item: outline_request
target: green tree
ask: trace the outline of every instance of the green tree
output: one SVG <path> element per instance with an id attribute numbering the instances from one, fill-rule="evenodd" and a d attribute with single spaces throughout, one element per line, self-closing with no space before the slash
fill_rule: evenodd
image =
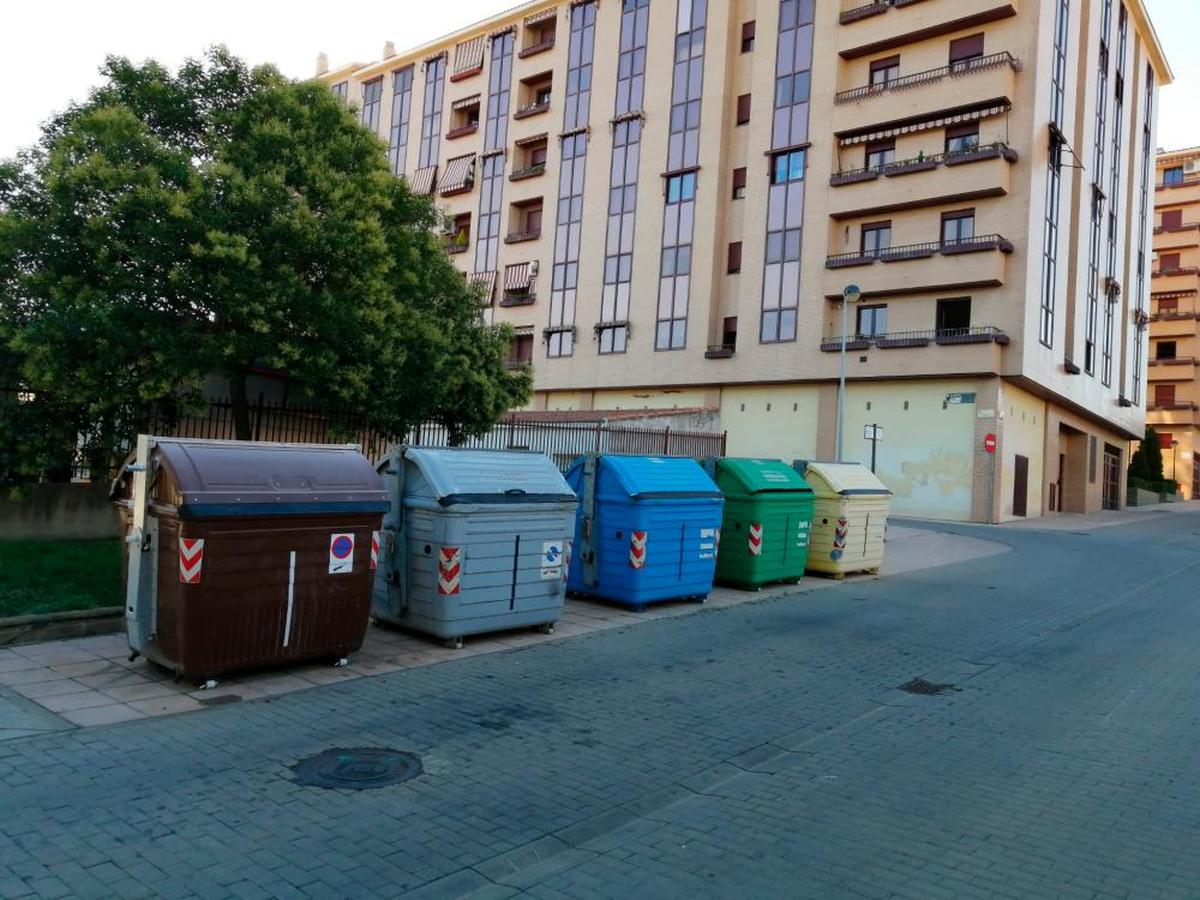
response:
<path id="1" fill-rule="evenodd" d="M 1163 462 L 1160 439 L 1155 427 L 1147 425 L 1144 436 L 1137 450 L 1132 454 L 1128 471 L 1129 476 L 1147 482 L 1155 483 L 1163 481 Z"/>
<path id="2" fill-rule="evenodd" d="M 505 410 L 528 398 L 529 373 L 507 371 L 501 352 L 510 334 L 483 325 L 474 295 L 442 250 L 435 208 L 390 174 L 384 145 L 319 82 L 290 83 L 271 67 L 250 68 L 220 47 L 172 72 L 159 65 L 110 57 L 102 71 L 105 84 L 47 125 L 39 143 L 0 170 L 0 338 L 18 358 L 22 383 L 36 394 L 83 411 L 101 447 L 134 426 L 150 405 L 166 400 L 194 403 L 207 376 L 227 379 L 239 437 L 251 436 L 246 378 L 257 365 L 283 370 L 314 404 L 355 414 L 365 424 L 398 436 L 419 420 L 440 419 L 471 434 L 486 428 Z"/>

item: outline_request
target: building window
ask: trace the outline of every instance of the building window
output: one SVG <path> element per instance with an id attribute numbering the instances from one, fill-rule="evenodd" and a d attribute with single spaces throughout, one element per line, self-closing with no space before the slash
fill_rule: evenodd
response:
<path id="1" fill-rule="evenodd" d="M 1184 170 L 1182 166 L 1169 168 L 1164 170 L 1163 181 L 1165 185 L 1181 184 L 1184 180 Z"/>
<path id="2" fill-rule="evenodd" d="M 1183 223 L 1182 219 L 1183 213 L 1182 209 L 1164 210 L 1162 213 L 1159 227 L 1166 230 L 1177 229 L 1181 227 Z"/>
<path id="3" fill-rule="evenodd" d="M 595 0 L 587 1 L 570 6 L 568 60 L 562 132 L 568 133 L 561 139 L 559 188 L 555 227 L 547 353 L 551 358 L 573 355 L 580 254 L 582 239 L 583 197 L 586 167 L 587 133 L 582 130 L 589 124 L 591 80 L 596 14 Z"/>
<path id="4" fill-rule="evenodd" d="M 1171 315 L 1178 311 L 1178 298 L 1164 298 L 1157 301 L 1156 310 L 1159 315 Z"/>
<path id="5" fill-rule="evenodd" d="M 425 85 L 422 112 L 422 121 L 419 152 L 419 167 L 423 168 L 437 165 L 439 158 L 444 84 L 447 58 L 443 55 L 425 62 Z"/>
<path id="6" fill-rule="evenodd" d="M 984 54 L 984 34 L 980 33 L 950 41 L 949 64 L 952 72 L 961 72 L 970 68 L 972 61 L 982 58 Z"/>
<path id="7" fill-rule="evenodd" d="M 1160 253 L 1158 258 L 1159 262 L 1159 271 L 1162 273 L 1168 273 L 1180 269 L 1181 253 Z"/>
<path id="8" fill-rule="evenodd" d="M 936 307 L 936 330 L 939 335 L 952 335 L 966 333 L 970 328 L 971 298 L 966 298 L 938 299 Z"/>
<path id="9" fill-rule="evenodd" d="M 1177 358 L 1176 353 L 1177 345 L 1175 341 L 1158 341 L 1155 345 L 1155 358 L 1158 360 L 1173 360 Z"/>
<path id="10" fill-rule="evenodd" d="M 736 349 L 737 335 L 737 326 L 738 320 L 737 316 L 732 316 L 728 317 L 724 317 L 722 325 L 722 346 L 731 350 Z"/>
<path id="11" fill-rule="evenodd" d="M 413 65 L 393 72 L 392 79 L 393 94 L 389 140 L 389 158 L 392 173 L 398 176 L 403 174 L 406 162 L 413 77 Z"/>
<path id="12" fill-rule="evenodd" d="M 806 150 L 795 150 L 777 154 L 771 157 L 771 185 L 777 185 L 804 180 Z"/>
<path id="13" fill-rule="evenodd" d="M 1126 68 L 1128 52 L 1128 15 L 1125 5 L 1120 4 L 1118 19 L 1118 46 L 1114 80 L 1114 97 L 1111 150 L 1109 203 L 1108 212 L 1108 258 L 1106 272 L 1109 285 L 1116 284 L 1119 276 L 1118 224 L 1122 214 L 1121 206 L 1123 139 L 1125 127 L 1123 118 Z M 1104 309 L 1105 317 L 1101 375 L 1102 385 L 1111 386 L 1113 381 L 1113 363 L 1116 326 L 1115 319 L 1119 305 L 1119 297 L 1110 287 Z"/>
<path id="14" fill-rule="evenodd" d="M 728 243 L 727 258 L 727 274 L 733 274 L 740 273 L 742 262 L 742 242 L 738 241 Z"/>
<path id="15" fill-rule="evenodd" d="M 377 133 L 379 124 L 383 84 L 383 76 L 364 83 L 361 114 L 360 115 L 362 124 L 373 133 Z"/>
<path id="16" fill-rule="evenodd" d="M 688 172 L 682 174 L 670 176 L 666 179 L 665 190 L 667 204 L 675 204 L 685 201 L 694 200 L 696 187 L 696 176 L 694 172 Z"/>
<path id="17" fill-rule="evenodd" d="M 1146 319 L 1145 312 L 1146 288 L 1145 284 L 1148 219 L 1150 212 L 1150 186 L 1152 174 L 1152 132 L 1154 119 L 1155 79 L 1153 67 L 1148 63 L 1145 70 L 1144 87 L 1141 174 L 1139 195 L 1140 199 L 1135 303 L 1137 324 L 1133 334 L 1134 350 L 1132 357 L 1132 401 L 1135 406 L 1141 403 L 1143 368 L 1143 337 Z"/>
<path id="18" fill-rule="evenodd" d="M 872 223 L 862 225 L 860 248 L 863 255 L 873 257 L 879 255 L 881 251 L 890 247 L 891 229 L 891 221 Z"/>
<path id="19" fill-rule="evenodd" d="M 540 197 L 511 204 L 509 218 L 509 232 L 506 238 L 506 243 L 515 243 L 528 240 L 536 240 L 541 234 L 543 219 L 543 199 Z"/>
<path id="20" fill-rule="evenodd" d="M 519 55 L 523 58 L 553 47 L 556 39 L 557 17 L 557 9 L 552 9 L 545 12 L 528 17 L 524 23 L 523 45 Z"/>
<path id="21" fill-rule="evenodd" d="M 1099 323 L 1100 285 L 1100 258 L 1103 222 L 1105 217 L 1105 198 L 1101 186 L 1105 164 L 1105 156 L 1109 75 L 1108 43 L 1110 39 L 1112 0 L 1105 0 L 1101 12 L 1099 48 L 1099 66 L 1097 76 L 1097 96 L 1094 120 L 1093 165 L 1090 234 L 1088 257 L 1087 298 L 1085 327 L 1084 366 L 1086 373 L 1094 376 Z"/>
<path id="22" fill-rule="evenodd" d="M 770 162 L 759 340 L 764 343 L 794 341 L 797 336 L 803 218 L 804 214 L 806 153 L 804 149 L 784 149 L 801 147 L 809 141 L 809 104 L 814 33 L 815 0 L 783 0 L 779 5 L 775 66 L 776 78 L 772 114 L 770 147 L 774 150 Z"/>
<path id="23" fill-rule="evenodd" d="M 482 177 L 479 212 L 479 221 L 475 260 L 475 271 L 497 271 L 499 266 L 500 227 L 503 208 L 504 173 L 506 161 L 503 151 L 507 144 L 507 132 L 511 94 L 511 82 L 515 35 L 511 30 L 494 36 L 490 41 L 488 87 L 484 143 L 485 156 L 482 161 Z M 475 119 L 477 123 L 479 112 L 476 103 Z"/>
<path id="24" fill-rule="evenodd" d="M 599 322 L 596 328 L 599 354 L 625 353 L 628 341 L 630 302 L 642 119 L 629 118 L 614 124 L 603 278 Z M 643 103 L 649 9 L 649 0 L 627 0 L 622 5 L 615 112 L 619 117 L 640 110 Z"/>
<path id="25" fill-rule="evenodd" d="M 1176 402 L 1175 395 L 1176 386 L 1172 384 L 1156 384 L 1154 392 L 1155 394 L 1155 406 L 1162 408 L 1170 408 L 1174 406 Z"/>
<path id="26" fill-rule="evenodd" d="M 736 104 L 736 124 L 739 125 L 747 124 L 750 120 L 751 112 L 751 94 L 744 94 L 738 96 Z"/>
<path id="27" fill-rule="evenodd" d="M 869 169 L 878 169 L 895 161 L 895 143 L 894 139 L 867 142 L 865 149 L 865 166 Z"/>
<path id="28" fill-rule="evenodd" d="M 896 55 L 891 57 L 870 62 L 869 77 L 869 84 L 875 87 L 882 88 L 899 77 L 900 69 L 900 57 Z"/>
<path id="29" fill-rule="evenodd" d="M 519 89 L 518 106 L 513 115 L 517 119 L 529 117 L 546 111 L 549 107 L 553 92 L 553 77 L 551 72 L 544 72 L 533 76 L 529 76 L 521 80 Z"/>
<path id="30" fill-rule="evenodd" d="M 348 81 L 342 81 L 332 85 L 332 92 L 337 99 L 344 103 L 348 100 L 348 92 L 349 86 Z"/>
<path id="31" fill-rule="evenodd" d="M 856 312 L 856 338 L 861 339 L 867 339 L 885 335 L 887 331 L 887 306 L 883 305 L 859 306 Z"/>
<path id="32" fill-rule="evenodd" d="M 741 29 L 741 41 L 740 48 L 742 53 L 747 53 L 753 51 L 755 42 L 756 30 L 756 21 L 752 20 L 742 24 Z"/>
<path id="33" fill-rule="evenodd" d="M 747 180 L 747 170 L 744 166 L 733 169 L 732 180 L 732 189 L 731 198 L 735 200 L 744 199 L 746 190 Z"/>
<path id="34" fill-rule="evenodd" d="M 446 250 L 451 253 L 461 253 L 467 250 L 470 242 L 471 232 L 471 214 L 467 212 L 456 215 L 452 221 L 447 238 Z"/>
<path id="35" fill-rule="evenodd" d="M 513 367 L 532 364 L 533 356 L 533 334 L 521 334 L 513 337 L 510 344 L 508 361 Z"/>
<path id="36" fill-rule="evenodd" d="M 1062 160 L 1064 148 L 1062 140 L 1066 70 L 1066 59 L 1070 22 L 1069 0 L 1056 0 L 1053 53 L 1051 69 L 1051 123 L 1049 145 L 1042 253 L 1043 257 L 1041 295 L 1039 318 L 1039 340 L 1048 348 L 1053 346 L 1057 295 L 1057 258 L 1059 239 L 1059 219 L 1061 199 Z"/>
<path id="37" fill-rule="evenodd" d="M 947 127 L 945 135 L 945 153 L 968 152 L 979 147 L 979 126 L 976 122 L 957 126 Z"/>
<path id="38" fill-rule="evenodd" d="M 954 244 L 969 240 L 974 237 L 975 213 L 973 209 L 942 213 L 941 243 L 946 244 Z"/>

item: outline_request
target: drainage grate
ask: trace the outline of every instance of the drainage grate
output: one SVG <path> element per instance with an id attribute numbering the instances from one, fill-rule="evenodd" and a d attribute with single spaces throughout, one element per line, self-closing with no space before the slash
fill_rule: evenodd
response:
<path id="1" fill-rule="evenodd" d="M 936 695 L 958 690 L 953 684 L 929 682 L 921 678 L 915 678 L 897 688 L 911 694 L 926 695 Z"/>
<path id="2" fill-rule="evenodd" d="M 331 749 L 301 761 L 293 767 L 297 784 L 330 789 L 371 789 L 385 787 L 412 779 L 423 772 L 420 758 L 414 754 L 385 748 L 358 748 L 354 749 Z"/>

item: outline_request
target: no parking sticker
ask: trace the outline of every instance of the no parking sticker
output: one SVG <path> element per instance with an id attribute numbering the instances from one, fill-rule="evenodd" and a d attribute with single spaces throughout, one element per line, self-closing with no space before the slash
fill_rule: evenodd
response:
<path id="1" fill-rule="evenodd" d="M 329 563 L 328 570 L 329 574 L 343 574 L 352 572 L 354 543 L 354 535 L 350 533 L 331 534 L 329 550 Z"/>

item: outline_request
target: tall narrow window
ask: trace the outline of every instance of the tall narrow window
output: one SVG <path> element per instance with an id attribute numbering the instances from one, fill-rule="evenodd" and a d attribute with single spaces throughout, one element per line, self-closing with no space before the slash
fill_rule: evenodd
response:
<path id="1" fill-rule="evenodd" d="M 731 199 L 737 200 L 744 199 L 747 182 L 747 170 L 744 166 L 733 169 L 732 182 Z"/>
<path id="2" fill-rule="evenodd" d="M 551 288 L 549 325 L 546 331 L 548 357 L 570 356 L 574 349 L 576 308 L 585 176 L 596 9 L 595 0 L 586 0 L 570 7 L 570 31 L 563 125 L 560 147 L 560 164 Z"/>
<path id="3" fill-rule="evenodd" d="M 383 77 L 381 76 L 363 84 L 363 92 L 362 107 L 360 115 L 362 124 L 373 133 L 378 133 L 383 84 Z"/>
<path id="4" fill-rule="evenodd" d="M 649 0 L 625 0 L 622 9 L 614 124 L 600 320 L 596 327 L 599 353 L 604 354 L 625 353 L 628 341 L 628 328 L 642 123 L 641 115 L 648 34 Z"/>
<path id="5" fill-rule="evenodd" d="M 738 95 L 736 106 L 736 124 L 741 125 L 749 123 L 751 116 L 751 94 Z"/>
<path id="6" fill-rule="evenodd" d="M 484 135 L 484 152 L 481 162 L 482 172 L 478 231 L 474 267 L 476 273 L 498 271 L 501 221 L 507 134 L 511 96 L 511 86 L 515 32 L 511 30 L 491 35 L 488 51 L 488 89 Z"/>
<path id="7" fill-rule="evenodd" d="M 1056 312 L 1057 288 L 1057 260 L 1059 240 L 1059 219 L 1061 199 L 1061 180 L 1065 140 L 1063 134 L 1067 46 L 1069 38 L 1070 16 L 1069 0 L 1056 0 L 1054 39 L 1051 63 L 1051 124 L 1049 130 L 1049 141 L 1044 223 L 1041 297 L 1039 323 L 1039 337 L 1042 344 L 1048 348 L 1053 346 Z"/>
<path id="8" fill-rule="evenodd" d="M 759 335 L 762 343 L 796 340 L 801 273 L 800 257 L 805 195 L 806 146 L 809 138 L 809 104 L 814 28 L 814 0 L 780 0 L 775 67 L 775 93 L 772 124 L 763 285 Z"/>
<path id="9" fill-rule="evenodd" d="M 405 169 L 409 129 L 413 75 L 413 67 L 411 65 L 392 73 L 392 88 L 393 94 L 389 140 L 389 157 L 392 173 L 396 175 L 402 175 Z"/>
<path id="10" fill-rule="evenodd" d="M 728 243 L 727 258 L 727 274 L 733 274 L 740 273 L 742 264 L 742 241 Z"/>
<path id="11" fill-rule="evenodd" d="M 887 334 L 887 305 L 872 305 L 870 306 L 859 306 L 856 311 L 856 337 L 861 339 L 878 337 Z"/>
<path id="12" fill-rule="evenodd" d="M 1106 200 L 1102 186 L 1105 161 L 1107 114 L 1109 87 L 1109 43 L 1111 31 L 1112 0 L 1104 0 L 1101 12 L 1098 68 L 1092 170 L 1093 174 L 1088 261 L 1087 299 L 1085 323 L 1084 368 L 1089 375 L 1094 375 L 1098 333 L 1100 295 L 1101 291 L 1100 262 L 1101 242 Z"/>
<path id="13" fill-rule="evenodd" d="M 1128 49 L 1128 13 L 1123 2 L 1118 11 L 1118 45 L 1113 87 L 1114 93 L 1109 190 L 1107 284 L 1104 309 L 1104 330 L 1101 357 L 1101 382 L 1106 386 L 1112 385 L 1116 311 L 1119 305 L 1119 285 L 1122 274 L 1119 270 L 1118 238 L 1122 216 L 1121 203 L 1122 153 L 1123 145 L 1126 68 Z"/>
<path id="14" fill-rule="evenodd" d="M 942 244 L 955 244 L 968 241 L 975 236 L 975 214 L 974 209 L 943 213 L 942 218 L 942 225 L 941 240 Z"/>
<path id="15" fill-rule="evenodd" d="M 437 164 L 440 151 L 440 140 L 446 58 L 444 54 L 426 61 L 425 68 L 425 85 L 422 112 L 422 125 L 419 152 L 419 166 L 424 167 Z"/>
<path id="16" fill-rule="evenodd" d="M 888 249 L 891 245 L 891 221 L 865 224 L 861 228 L 861 251 L 864 256 L 875 257 L 880 255 L 882 251 Z"/>
<path id="17" fill-rule="evenodd" d="M 746 53 L 750 52 L 754 49 L 756 32 L 756 22 L 752 20 L 742 24 L 741 29 L 741 52 Z"/>
<path id="18" fill-rule="evenodd" d="M 980 33 L 951 41 L 949 49 L 949 64 L 952 72 L 961 72 L 969 69 L 973 61 L 982 58 L 984 54 L 984 34 Z"/>
<path id="19" fill-rule="evenodd" d="M 1155 384 L 1154 391 L 1155 396 L 1154 405 L 1160 408 L 1173 408 L 1176 402 L 1175 395 L 1175 390 L 1176 386 L 1172 384 Z"/>
<path id="20" fill-rule="evenodd" d="M 668 176 L 665 180 L 666 206 L 663 223 L 655 350 L 676 350 L 684 348 L 690 295 L 691 260 L 694 223 L 696 180 L 695 168 L 699 157 L 699 141 L 707 9 L 707 0 L 677 0 L 667 166 Z"/>
<path id="21" fill-rule="evenodd" d="M 1146 313 L 1147 295 L 1145 278 L 1147 263 L 1147 234 L 1149 230 L 1150 200 L 1150 188 L 1152 173 L 1152 144 L 1154 117 L 1155 75 L 1151 65 L 1147 64 L 1145 74 L 1145 93 L 1143 107 L 1142 150 L 1139 197 L 1139 221 L 1136 294 L 1134 300 L 1137 325 L 1133 336 L 1134 346 L 1132 365 L 1131 398 L 1134 405 L 1141 404 L 1143 348 L 1145 341 L 1145 328 L 1149 317 Z"/>

